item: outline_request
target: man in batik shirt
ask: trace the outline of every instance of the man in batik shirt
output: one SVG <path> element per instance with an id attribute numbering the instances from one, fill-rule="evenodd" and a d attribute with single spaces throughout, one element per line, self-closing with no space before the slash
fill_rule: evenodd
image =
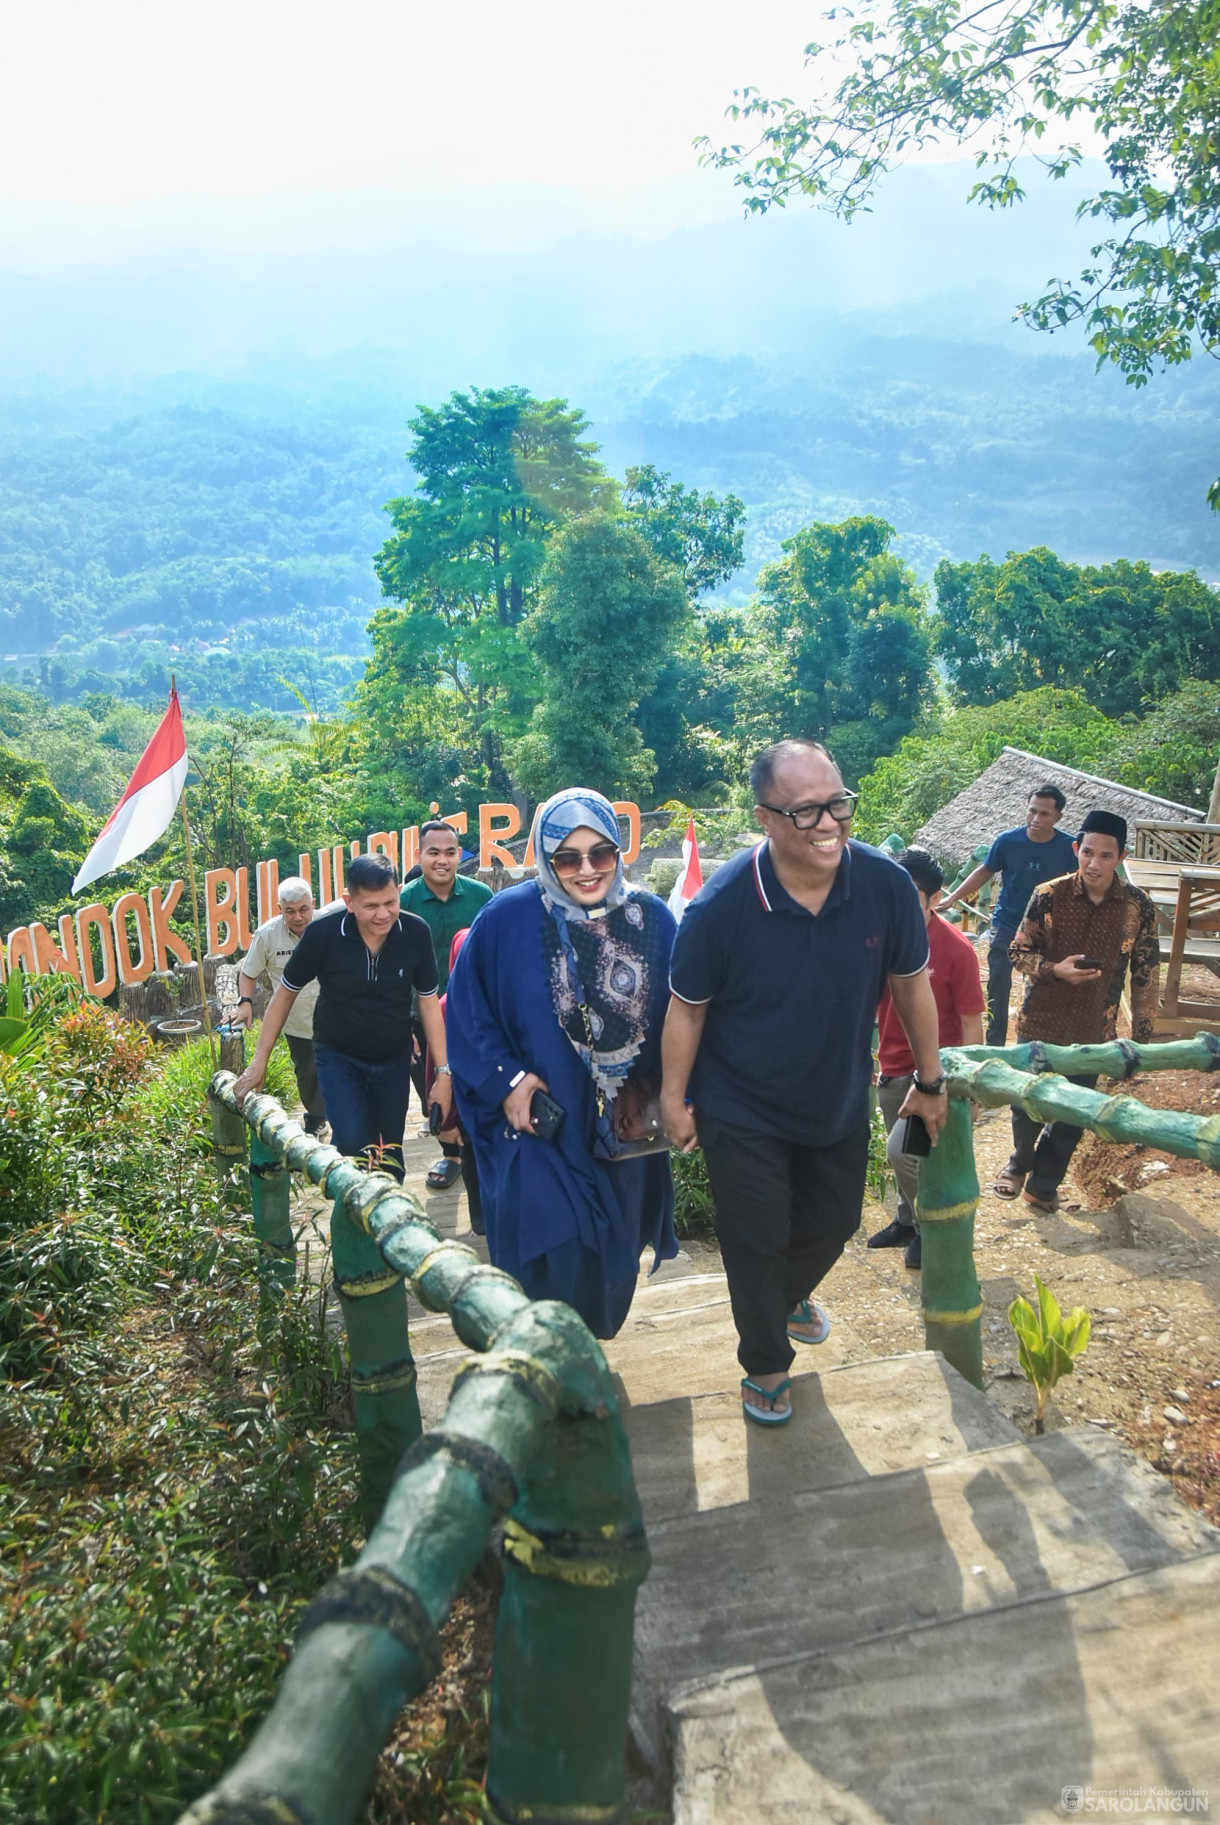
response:
<path id="1" fill-rule="evenodd" d="M 1029 980 L 1018 1022 L 1018 1040 L 1068 1045 L 1103 1042 L 1115 1038 L 1119 1007 L 1127 975 L 1130 970 L 1133 1039 L 1150 1040 L 1159 997 L 1159 949 L 1154 905 L 1146 893 L 1120 879 L 1117 870 L 1126 852 L 1126 820 L 1103 810 L 1087 814 L 1076 846 L 1078 870 L 1039 886 L 1031 897 L 1010 951 L 1015 969 Z M 1035 1208 L 1049 1212 L 1058 1209 L 1058 1191 L 1083 1129 L 1060 1121 L 1046 1126 L 1014 1105 L 1012 1112 L 1014 1151 L 994 1187 L 999 1196 L 1011 1199 L 1020 1195 Z M 1093 1089 L 1096 1075 L 1069 1078 L 1071 1082 Z"/>

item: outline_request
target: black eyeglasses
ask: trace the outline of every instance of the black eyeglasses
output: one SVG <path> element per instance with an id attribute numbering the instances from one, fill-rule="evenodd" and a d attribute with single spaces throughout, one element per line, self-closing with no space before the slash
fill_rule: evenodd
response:
<path id="1" fill-rule="evenodd" d="M 587 861 L 596 873 L 606 873 L 616 866 L 620 852 L 617 846 L 608 841 L 594 846 L 585 854 L 573 849 L 559 849 L 550 856 L 550 863 L 559 876 L 576 876 Z"/>
<path id="2" fill-rule="evenodd" d="M 828 812 L 835 821 L 843 823 L 850 821 L 859 798 L 857 793 L 845 790 L 828 801 L 818 804 L 811 804 L 789 809 L 763 804 L 761 808 L 790 819 L 796 829 L 804 830 L 812 829 L 819 823 L 824 812 Z"/>

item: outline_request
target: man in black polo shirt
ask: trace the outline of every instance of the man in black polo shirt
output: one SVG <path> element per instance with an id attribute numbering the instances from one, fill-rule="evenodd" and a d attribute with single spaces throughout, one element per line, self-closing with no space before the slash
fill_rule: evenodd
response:
<path id="1" fill-rule="evenodd" d="M 356 856 L 348 866 L 344 909 L 313 920 L 303 934 L 266 1011 L 253 1061 L 234 1085 L 237 1101 L 264 1084 L 267 1061 L 298 993 L 316 979 L 320 985 L 313 1030 L 318 1079 L 332 1129 L 333 1144 L 347 1156 L 373 1153 L 373 1164 L 403 1176 L 402 1142 L 410 1087 L 412 993 L 417 999 L 419 1014 L 438 1072 L 433 1095 L 448 1116 L 452 1096 L 431 933 L 423 919 L 400 910 L 398 882 L 392 865 L 381 855 Z"/>
<path id="2" fill-rule="evenodd" d="M 787 1371 L 795 1357 L 790 1342 L 824 1342 L 831 1322 L 810 1298 L 860 1224 L 867 1162 L 872 1035 L 876 1006 L 886 983 L 912 1048 L 917 1072 L 902 1111 L 922 1116 L 935 1143 L 945 1112 L 936 1005 L 927 975 L 928 940 L 923 912 L 911 877 L 884 854 L 848 837 L 855 803 L 826 748 L 813 741 L 783 741 L 757 757 L 749 775 L 765 840 L 720 868 L 683 917 L 671 960 L 671 1001 L 663 1037 L 663 1117 L 668 1135 L 685 1151 L 703 1145 L 739 1344 L 745 1417 L 770 1426 L 791 1418 Z"/>

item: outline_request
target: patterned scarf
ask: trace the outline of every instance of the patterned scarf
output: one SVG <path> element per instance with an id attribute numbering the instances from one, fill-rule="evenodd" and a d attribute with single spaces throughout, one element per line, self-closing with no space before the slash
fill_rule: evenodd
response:
<path id="1" fill-rule="evenodd" d="M 553 1003 L 561 1026 L 584 1062 L 606 1102 L 612 1103 L 641 1049 L 646 1035 L 651 986 L 660 962 L 660 938 L 649 899 L 637 897 L 626 880 L 621 856 L 608 894 L 596 908 L 582 907 L 567 894 L 549 859 L 573 830 L 589 827 L 620 843 L 618 819 L 608 800 L 590 789 L 574 788 L 560 792 L 538 809 L 534 823 L 534 850 L 545 911 L 544 942 Z"/>

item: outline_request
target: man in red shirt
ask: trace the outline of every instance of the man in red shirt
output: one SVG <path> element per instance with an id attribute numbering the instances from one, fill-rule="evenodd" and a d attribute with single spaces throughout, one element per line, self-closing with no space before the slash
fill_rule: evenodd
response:
<path id="1" fill-rule="evenodd" d="M 987 1006 L 976 952 L 966 936 L 936 913 L 944 881 L 943 870 L 927 850 L 910 847 L 898 861 L 916 885 L 928 928 L 929 950 L 928 972 L 939 1015 L 940 1048 L 984 1042 L 982 1018 Z M 921 1241 L 915 1212 L 919 1157 L 901 1151 L 900 1140 L 906 1125 L 898 1116 L 914 1077 L 914 1059 L 887 987 L 878 1006 L 879 1058 L 878 1098 L 888 1132 L 887 1157 L 898 1183 L 899 1197 L 896 1219 L 868 1240 L 868 1248 L 905 1247 L 905 1264 L 915 1270 L 921 1266 Z"/>

